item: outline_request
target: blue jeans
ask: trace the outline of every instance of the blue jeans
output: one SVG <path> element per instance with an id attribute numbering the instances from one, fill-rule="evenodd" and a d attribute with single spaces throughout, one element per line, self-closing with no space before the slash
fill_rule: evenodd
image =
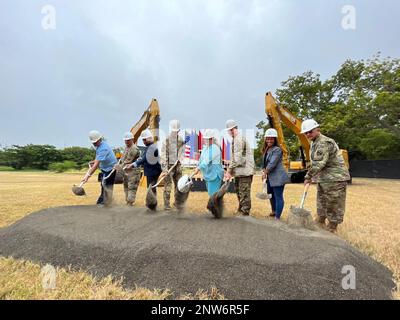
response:
<path id="1" fill-rule="evenodd" d="M 271 206 L 276 218 L 280 219 L 284 206 L 284 199 L 283 195 L 284 189 L 284 184 L 283 186 L 273 187 L 270 186 L 269 181 L 267 181 L 267 187 L 268 193 L 272 195 L 272 197 L 270 200 Z"/>

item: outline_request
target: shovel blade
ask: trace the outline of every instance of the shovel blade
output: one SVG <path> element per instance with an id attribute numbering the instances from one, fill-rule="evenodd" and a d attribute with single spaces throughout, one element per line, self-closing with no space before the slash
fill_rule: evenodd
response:
<path id="1" fill-rule="evenodd" d="M 150 186 L 147 191 L 146 198 L 146 207 L 153 211 L 155 211 L 157 206 L 157 197 L 155 193 L 153 191 L 153 186 Z"/>
<path id="2" fill-rule="evenodd" d="M 76 195 L 78 196 L 82 196 L 86 195 L 85 191 L 83 187 L 81 187 L 74 185 L 72 188 L 72 192 Z"/>

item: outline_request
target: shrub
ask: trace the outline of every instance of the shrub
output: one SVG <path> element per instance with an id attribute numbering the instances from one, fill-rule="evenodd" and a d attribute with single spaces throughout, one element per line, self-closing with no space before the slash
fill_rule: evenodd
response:
<path id="1" fill-rule="evenodd" d="M 77 169 L 77 162 L 67 160 L 62 162 L 53 163 L 49 165 L 49 169 L 52 171 L 59 173 L 74 169 Z"/>

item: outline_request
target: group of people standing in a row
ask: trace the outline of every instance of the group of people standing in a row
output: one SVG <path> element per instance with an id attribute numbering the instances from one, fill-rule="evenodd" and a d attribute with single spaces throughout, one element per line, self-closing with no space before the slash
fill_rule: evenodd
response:
<path id="1" fill-rule="evenodd" d="M 96 157 L 92 164 L 90 170 L 81 181 L 86 182 L 98 167 L 102 172 L 103 177 L 101 194 L 97 202 L 98 206 L 111 204 L 113 186 L 117 170 L 123 173 L 123 181 L 127 205 L 134 205 L 140 177 L 140 167 L 143 167 L 148 187 L 155 184 L 160 177 L 164 177 L 164 210 L 171 210 L 170 200 L 173 183 L 177 194 L 178 181 L 182 176 L 182 167 L 185 151 L 185 142 L 179 134 L 180 124 L 178 120 L 171 120 L 169 124 L 170 133 L 162 143 L 161 151 L 159 151 L 150 130 L 144 130 L 141 135 L 145 148 L 142 154 L 134 143 L 132 132 L 125 133 L 124 139 L 126 147 L 121 159 L 117 160 L 112 150 L 103 139 L 102 135 L 97 131 L 90 131 L 89 137 L 96 150 Z M 338 224 L 342 222 L 344 213 L 347 182 L 350 178 L 342 156 L 335 141 L 321 134 L 318 123 L 312 119 L 303 121 L 302 131 L 311 141 L 311 166 L 305 178 L 305 184 L 310 184 L 312 179 L 318 181 L 317 208 L 318 217 L 315 222 L 324 227 L 328 218 L 327 228 L 334 233 Z M 207 128 L 203 135 L 204 143 L 198 165 L 193 171 L 193 175 L 201 173 L 206 183 L 208 194 L 212 195 L 219 190 L 223 181 L 234 179 L 235 189 L 239 203 L 237 214 L 249 215 L 251 208 L 251 186 L 255 169 L 254 156 L 247 139 L 241 135 L 235 120 L 228 120 L 225 125 L 226 132 L 232 137 L 231 150 L 231 160 L 226 171 L 222 165 L 221 150 L 213 130 Z M 284 185 L 289 182 L 289 177 L 282 163 L 282 151 L 278 144 L 278 135 L 276 130 L 272 128 L 266 131 L 264 137 L 262 179 L 266 181 L 272 210 L 270 216 L 280 219 L 284 206 Z"/>

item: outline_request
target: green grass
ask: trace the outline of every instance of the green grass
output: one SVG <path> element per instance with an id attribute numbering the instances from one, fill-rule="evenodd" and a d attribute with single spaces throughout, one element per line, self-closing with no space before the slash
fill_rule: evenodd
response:
<path id="1" fill-rule="evenodd" d="M 11 167 L 5 166 L 0 166 L 0 171 L 15 171 L 15 169 Z"/>

